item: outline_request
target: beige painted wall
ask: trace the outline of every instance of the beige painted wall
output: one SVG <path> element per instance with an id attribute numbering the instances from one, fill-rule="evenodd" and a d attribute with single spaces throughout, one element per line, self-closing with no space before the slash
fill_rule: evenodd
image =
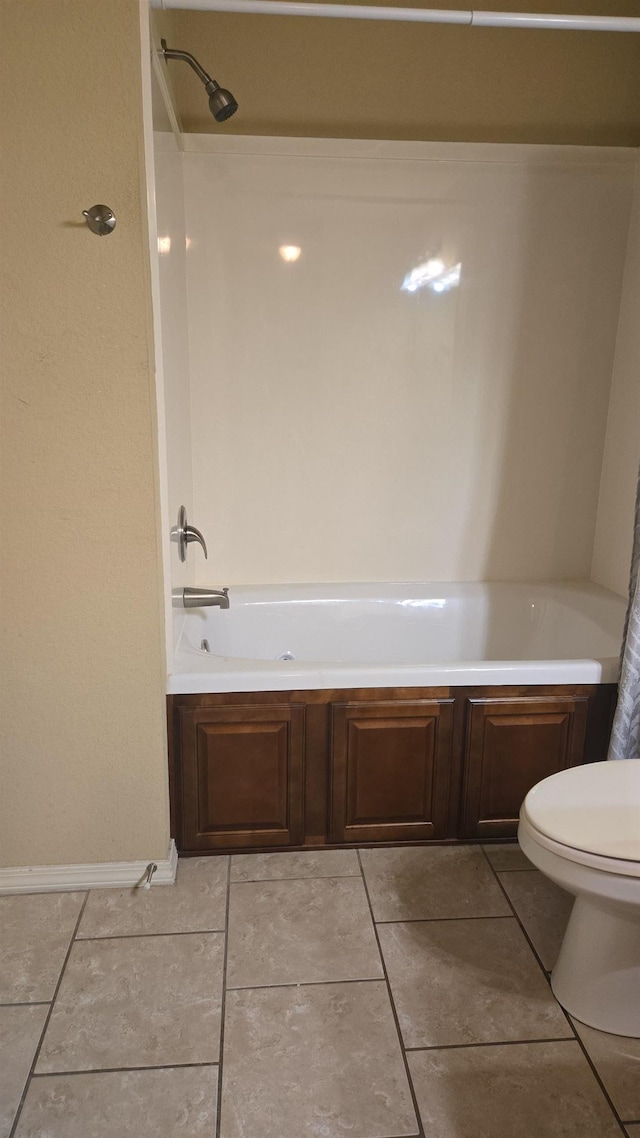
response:
<path id="1" fill-rule="evenodd" d="M 640 459 L 640 323 L 638 316 L 640 301 L 640 173 L 637 169 L 633 211 L 631 220 L 607 427 L 592 568 L 592 576 L 595 581 L 621 594 L 627 594 L 631 557 L 637 475 Z"/>
<path id="2" fill-rule="evenodd" d="M 2 427 L 2 763 L 0 805 L 0 863 L 5 865 L 70 863 L 166 857 L 168 843 L 161 582 L 158 542 L 153 365 L 150 350 L 148 247 L 144 202 L 139 16 L 137 0 L 110 0 L 107 7 L 97 0 L 2 0 L 0 50 L 2 93 L 2 367 L 5 388 Z M 99 240 L 82 222 L 82 209 L 104 200 L 119 219 L 114 234 Z"/>
<path id="3" fill-rule="evenodd" d="M 200 132 L 336 137 L 603 145 L 640 145 L 640 36 L 630 35 L 496 29 L 188 12 L 163 13 L 163 27 L 171 45 L 191 51 L 221 84 L 233 90 L 241 109 L 226 126 L 218 126 L 210 116 L 201 83 L 185 64 L 169 64 L 186 130 Z M 579 0 L 491 0 L 490 8 L 512 11 L 604 11 L 611 15 L 638 15 L 637 0 L 612 0 L 596 6 Z M 409 5 L 429 7 L 429 0 L 402 0 Z"/>

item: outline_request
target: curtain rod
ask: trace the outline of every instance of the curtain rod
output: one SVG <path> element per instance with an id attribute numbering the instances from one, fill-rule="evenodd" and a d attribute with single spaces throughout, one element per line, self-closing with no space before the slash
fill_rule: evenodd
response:
<path id="1" fill-rule="evenodd" d="M 151 7 L 166 10 L 183 10 L 270 15 L 295 16 L 451 24 L 478 27 L 491 27 L 612 32 L 640 32 L 640 17 L 620 17 L 488 12 L 468 10 L 447 10 L 307 2 L 300 0 L 151 0 Z"/>

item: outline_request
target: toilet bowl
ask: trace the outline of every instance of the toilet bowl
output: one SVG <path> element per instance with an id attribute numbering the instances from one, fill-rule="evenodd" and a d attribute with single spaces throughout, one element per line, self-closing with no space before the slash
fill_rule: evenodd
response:
<path id="1" fill-rule="evenodd" d="M 551 981 L 553 991 L 560 1004 L 579 1021 L 606 1032 L 640 1038 L 640 759 L 592 763 L 562 771 L 541 781 L 527 795 L 521 808 L 518 841 L 524 853 L 541 872 L 576 898 Z"/>

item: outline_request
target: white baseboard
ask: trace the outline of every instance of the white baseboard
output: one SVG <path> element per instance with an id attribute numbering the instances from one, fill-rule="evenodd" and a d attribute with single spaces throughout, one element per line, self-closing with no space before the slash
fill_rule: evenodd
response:
<path id="1" fill-rule="evenodd" d="M 0 868 L 0 894 L 39 893 L 53 891 L 74 891 L 101 888 L 132 888 L 143 885 L 150 862 L 146 861 L 123 862 Z M 152 875 L 152 885 L 172 885 L 175 881 L 178 855 L 175 842 L 172 838 L 166 859 L 155 861 L 157 868 Z"/>

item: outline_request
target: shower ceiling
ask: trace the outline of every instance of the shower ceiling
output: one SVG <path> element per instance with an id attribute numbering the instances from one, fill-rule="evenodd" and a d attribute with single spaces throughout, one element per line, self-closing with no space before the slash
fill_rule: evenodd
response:
<path id="1" fill-rule="evenodd" d="M 154 17 L 163 36 L 223 72 L 242 109 L 231 124 L 216 125 L 189 70 L 176 68 L 172 80 L 183 125 L 186 131 L 308 136 L 640 146 L 640 36 L 609 33 L 539 31 L 309 19 L 181 11 L 155 12 Z M 493 10 L 603 14 L 603 6 L 588 0 L 560 0 L 532 5 L 531 0 L 491 0 Z M 636 0 L 607 0 L 607 16 L 638 16 Z M 425 7 L 425 0 L 416 0 L 414 7 Z"/>

